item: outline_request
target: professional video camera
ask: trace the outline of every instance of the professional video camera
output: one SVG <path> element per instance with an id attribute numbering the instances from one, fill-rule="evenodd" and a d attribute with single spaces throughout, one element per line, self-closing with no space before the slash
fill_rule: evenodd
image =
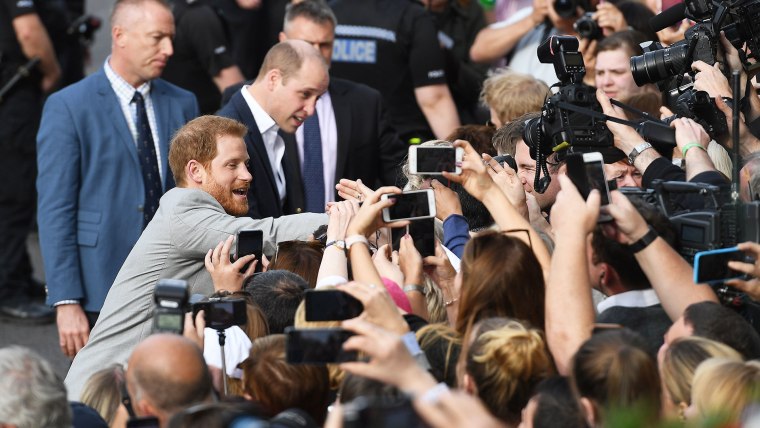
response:
<path id="1" fill-rule="evenodd" d="M 596 99 L 595 89 L 583 83 L 585 67 L 582 55 L 578 50 L 579 42 L 574 36 L 552 36 L 538 47 L 537 53 L 540 63 L 553 63 L 559 81 L 559 91 L 548 98 L 543 106 L 540 117 L 526 121 L 523 136 L 524 142 L 530 147 L 531 155 L 537 162 L 536 189 L 540 192 L 548 186 L 547 180 L 540 184 L 538 179 L 539 169 L 543 169 L 545 178 L 549 176 L 545 160 L 551 153 L 556 152 L 563 156 L 565 152 L 597 152 L 622 158 L 623 154 L 614 147 L 612 135 L 602 119 L 589 115 L 586 111 L 601 113 L 601 107 Z"/>

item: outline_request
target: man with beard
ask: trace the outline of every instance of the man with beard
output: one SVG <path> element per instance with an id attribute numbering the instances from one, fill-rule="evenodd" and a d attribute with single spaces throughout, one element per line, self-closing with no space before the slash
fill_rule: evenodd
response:
<path id="1" fill-rule="evenodd" d="M 247 193 L 252 179 L 247 167 L 249 158 L 243 138 L 247 131 L 245 126 L 233 120 L 215 116 L 203 116 L 190 122 L 180 129 L 172 140 L 169 153 L 169 164 L 177 186 L 162 196 L 158 210 L 125 262 L 107 296 L 99 318 L 88 343 L 75 357 L 66 379 L 70 398 L 78 397 L 85 382 L 96 370 L 114 363 L 125 363 L 133 348 L 151 333 L 155 284 L 162 278 L 186 279 L 192 294 L 211 294 L 214 290 L 210 275 L 204 268 L 204 259 L 208 251 L 241 229 L 263 230 L 264 253 L 272 255 L 275 251 L 277 242 L 307 238 L 310 232 L 328 221 L 325 214 L 303 214 L 257 220 L 239 216 L 248 213 Z"/>

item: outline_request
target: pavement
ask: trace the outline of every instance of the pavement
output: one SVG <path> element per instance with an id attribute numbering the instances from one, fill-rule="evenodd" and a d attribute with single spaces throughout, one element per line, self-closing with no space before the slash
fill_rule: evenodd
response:
<path id="1" fill-rule="evenodd" d="M 66 374 L 70 365 L 70 361 L 60 350 L 56 325 L 53 323 L 45 325 L 27 325 L 19 324 L 4 320 L 0 325 L 0 347 L 11 345 L 20 345 L 28 347 L 34 350 L 49 361 L 53 365 L 56 372 L 63 378 Z M 37 233 L 32 233 L 26 241 L 34 271 L 34 278 L 44 282 L 44 275 Z"/>

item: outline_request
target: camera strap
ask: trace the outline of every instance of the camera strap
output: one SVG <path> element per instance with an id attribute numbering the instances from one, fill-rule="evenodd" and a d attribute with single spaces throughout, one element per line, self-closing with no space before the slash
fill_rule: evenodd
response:
<path id="1" fill-rule="evenodd" d="M 596 119 L 622 124 L 633 128 L 644 138 L 667 144 L 676 145 L 675 136 L 675 130 L 658 119 L 656 121 L 652 120 L 652 116 L 643 112 L 639 112 L 647 119 L 641 122 L 638 122 L 616 118 L 593 110 L 577 106 L 560 100 L 556 104 L 559 108 L 586 115 Z M 630 111 L 638 111 L 629 106 L 625 106 Z M 615 105 L 622 107 L 622 103 L 615 101 Z"/>

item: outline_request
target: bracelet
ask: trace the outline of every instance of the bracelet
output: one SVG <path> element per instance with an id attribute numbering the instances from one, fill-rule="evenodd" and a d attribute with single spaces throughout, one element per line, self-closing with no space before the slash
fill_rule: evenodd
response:
<path id="1" fill-rule="evenodd" d="M 443 302 L 446 307 L 450 306 L 454 303 L 458 301 L 459 298 L 457 297 L 451 300 Z"/>
<path id="2" fill-rule="evenodd" d="M 368 250 L 370 248 L 369 241 L 365 236 L 361 235 L 353 235 L 345 238 L 345 251 L 347 255 L 350 249 L 354 244 L 361 243 L 367 246 Z"/>
<path id="3" fill-rule="evenodd" d="M 696 142 L 690 142 L 685 145 L 682 150 L 682 158 L 685 160 L 686 155 L 689 150 L 696 147 L 701 149 L 702 151 L 707 152 L 707 151 L 700 143 Z"/>
<path id="4" fill-rule="evenodd" d="M 648 226 L 649 229 L 647 233 L 635 242 L 629 245 L 629 249 L 634 253 L 638 253 L 644 249 L 657 239 L 658 235 L 656 231 L 652 226 Z"/>
<path id="5" fill-rule="evenodd" d="M 424 287 L 416 284 L 408 284 L 403 287 L 403 291 L 406 293 L 413 292 L 417 292 L 425 296 L 425 291 Z"/>

